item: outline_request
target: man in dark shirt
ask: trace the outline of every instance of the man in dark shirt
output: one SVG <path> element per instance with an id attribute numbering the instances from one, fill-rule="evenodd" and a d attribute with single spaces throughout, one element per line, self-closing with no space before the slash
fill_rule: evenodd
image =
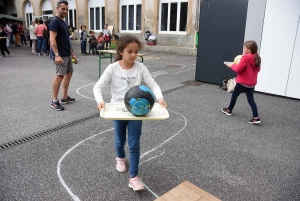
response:
<path id="1" fill-rule="evenodd" d="M 52 56 L 56 66 L 56 75 L 52 84 L 52 91 L 53 99 L 50 105 L 50 107 L 56 110 L 61 111 L 65 108 L 60 104 L 65 104 L 75 102 L 75 98 L 68 97 L 68 89 L 71 78 L 74 70 L 73 69 L 72 58 L 77 63 L 78 61 L 74 54 L 73 50 L 72 50 L 69 38 L 69 32 L 67 24 L 62 20 L 67 16 L 68 12 L 68 0 L 59 0 L 56 7 L 57 13 L 55 17 L 51 19 L 49 26 L 50 34 L 50 43 L 52 51 Z M 62 98 L 58 101 L 58 94 L 60 86 L 62 82 Z"/>

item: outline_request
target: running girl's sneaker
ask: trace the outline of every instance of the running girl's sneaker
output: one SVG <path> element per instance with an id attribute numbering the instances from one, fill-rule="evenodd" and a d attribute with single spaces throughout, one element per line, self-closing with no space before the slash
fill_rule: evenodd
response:
<path id="1" fill-rule="evenodd" d="M 127 185 L 135 191 L 140 191 L 145 189 L 143 183 L 142 183 L 140 178 L 138 176 L 134 176 L 136 177 L 130 179 L 129 181 L 129 185 Z"/>
<path id="2" fill-rule="evenodd" d="M 255 117 L 257 118 L 253 118 L 247 122 L 257 124 L 261 123 L 261 121 L 259 117 Z"/>
<path id="3" fill-rule="evenodd" d="M 68 98 L 64 99 L 62 98 L 60 101 L 61 105 L 62 104 L 72 103 L 75 102 L 75 98 L 72 98 L 68 96 L 66 97 Z"/>
<path id="4" fill-rule="evenodd" d="M 116 169 L 120 172 L 126 172 L 126 159 L 124 158 L 118 158 L 117 156 L 116 161 Z"/>
<path id="5" fill-rule="evenodd" d="M 230 111 L 226 108 L 222 108 L 221 111 L 226 114 L 230 116 L 231 114 L 232 116 L 232 112 Z"/>

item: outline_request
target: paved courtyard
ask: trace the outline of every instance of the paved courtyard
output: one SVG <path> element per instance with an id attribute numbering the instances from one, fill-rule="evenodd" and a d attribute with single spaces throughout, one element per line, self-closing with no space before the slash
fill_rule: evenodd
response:
<path id="1" fill-rule="evenodd" d="M 296 100 L 259 93 L 255 93 L 255 98 L 262 121 L 261 125 L 252 125 L 247 122 L 251 117 L 251 110 L 243 93 L 239 98 L 232 116 L 223 115 L 220 108 L 228 105 L 231 94 L 219 89 L 217 85 L 195 82 L 196 57 L 179 55 L 143 52 L 147 55 L 144 62 L 162 90 L 169 107 L 170 118 L 163 121 L 144 121 L 141 143 L 141 158 L 139 174 L 147 188 L 143 193 L 136 193 L 127 187 L 129 173 L 118 173 L 115 168 L 114 136 L 112 122 L 101 118 L 91 90 L 98 79 L 98 57 L 90 56 L 82 56 L 79 52 L 79 45 L 74 44 L 74 48 L 80 62 L 74 66 L 75 71 L 69 89 L 69 95 L 76 98 L 76 102 L 65 106 L 65 111 L 59 112 L 50 108 L 51 94 L 51 85 L 55 71 L 54 62 L 47 57 L 32 55 L 28 46 L 10 48 L 12 57 L 0 58 L 0 97 L 1 103 L 0 128 L 0 200 L 6 201 L 25 200 L 70 201 L 68 200 L 96 201 L 151 201 L 162 195 L 186 180 L 224 201 L 296 201 L 300 199 L 300 101 Z M 110 86 L 106 86 L 105 101 L 110 101 Z M 103 59 L 102 64 L 102 72 L 109 63 L 109 59 Z"/>

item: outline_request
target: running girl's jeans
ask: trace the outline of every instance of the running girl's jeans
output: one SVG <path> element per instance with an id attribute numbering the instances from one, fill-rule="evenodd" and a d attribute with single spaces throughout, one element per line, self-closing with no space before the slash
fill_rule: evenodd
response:
<path id="1" fill-rule="evenodd" d="M 258 117 L 257 105 L 256 104 L 254 100 L 254 95 L 253 97 L 254 92 L 254 88 L 248 88 L 238 83 L 237 83 L 232 94 L 232 95 L 229 107 L 228 106 L 228 110 L 232 111 L 236 103 L 237 97 L 241 94 L 239 93 L 245 92 L 247 97 L 248 102 L 251 107 L 253 113 L 253 117 Z"/>
<path id="2" fill-rule="evenodd" d="M 130 166 L 130 177 L 132 178 L 138 175 L 138 169 L 140 157 L 140 139 L 142 128 L 142 121 L 136 120 L 132 121 L 124 120 L 115 120 L 113 121 L 115 136 L 115 146 L 118 159 L 119 158 L 124 158 L 125 156 L 125 152 L 124 147 L 126 140 L 126 129 L 128 126 L 128 146 L 130 150 L 130 162 L 129 160 Z"/>

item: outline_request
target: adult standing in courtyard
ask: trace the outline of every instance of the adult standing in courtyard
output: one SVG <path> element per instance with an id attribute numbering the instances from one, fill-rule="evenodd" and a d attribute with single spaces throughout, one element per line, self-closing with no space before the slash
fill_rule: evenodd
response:
<path id="1" fill-rule="evenodd" d="M 75 59 L 75 63 L 79 62 L 78 61 L 74 54 L 73 50 L 72 50 L 69 38 L 69 32 L 68 27 L 64 20 L 68 13 L 68 1 L 64 0 L 59 0 L 56 7 L 57 11 L 56 15 L 51 21 L 49 25 L 50 35 L 50 43 L 52 51 L 52 55 L 54 62 L 56 66 L 56 75 L 52 84 L 52 92 L 53 98 L 50 107 L 58 111 L 64 110 L 64 107 L 60 104 L 65 104 L 75 102 L 75 98 L 68 97 L 68 89 L 71 78 L 74 70 L 73 69 L 72 59 Z M 62 83 L 62 97 L 59 102 L 58 96 L 59 90 Z"/>

